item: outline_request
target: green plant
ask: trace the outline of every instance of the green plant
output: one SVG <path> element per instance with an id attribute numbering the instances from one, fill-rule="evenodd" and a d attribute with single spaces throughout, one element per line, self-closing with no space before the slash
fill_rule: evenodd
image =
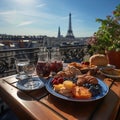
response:
<path id="1" fill-rule="evenodd" d="M 97 18 L 96 21 L 97 22 L 101 23 L 100 27 L 99 27 L 97 32 L 95 33 L 94 34 L 88 41 L 89 45 L 91 46 L 90 51 L 94 52 L 98 52 L 107 50 L 108 51 L 112 50 L 116 51 L 120 51 L 120 3 L 113 12 L 114 13 L 110 16 L 106 16 L 106 19 L 103 19 Z"/>

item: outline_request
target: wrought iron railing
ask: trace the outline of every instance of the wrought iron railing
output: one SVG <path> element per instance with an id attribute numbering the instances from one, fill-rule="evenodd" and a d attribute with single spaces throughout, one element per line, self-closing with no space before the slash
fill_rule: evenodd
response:
<path id="1" fill-rule="evenodd" d="M 10 50 L 12 49 L 8 50 L 4 50 L 0 51 L 0 77 L 7 76 L 11 75 L 16 73 L 16 69 L 15 62 L 16 55 L 22 55 L 24 53 L 29 54 L 30 60 L 33 62 L 37 62 L 37 55 L 38 57 L 37 53 L 39 52 L 39 48 L 23 48 L 21 49 L 14 49 Z"/>
<path id="2" fill-rule="evenodd" d="M 29 54 L 29 57 L 32 62 L 37 63 L 38 57 L 38 52 L 40 52 L 40 49 L 38 48 L 20 48 L 22 49 L 17 49 L 1 50 L 0 53 L 0 77 L 8 76 L 14 74 L 16 74 L 16 70 L 15 61 L 16 55 L 22 55 L 24 53 Z M 86 56 L 89 56 L 88 50 L 88 46 L 86 45 L 78 45 L 74 46 L 70 45 L 72 46 L 63 46 L 59 47 L 60 49 L 61 57 L 63 57 L 63 61 L 67 63 L 75 61 L 78 62 L 80 62 L 84 60 Z"/>
<path id="3" fill-rule="evenodd" d="M 73 45 L 69 46 L 68 47 L 66 46 L 61 46 L 60 49 L 61 54 L 63 57 L 64 62 L 68 63 L 71 62 L 80 62 L 84 60 L 85 58 L 86 60 L 88 55 L 89 57 L 89 47 L 86 45 Z"/>

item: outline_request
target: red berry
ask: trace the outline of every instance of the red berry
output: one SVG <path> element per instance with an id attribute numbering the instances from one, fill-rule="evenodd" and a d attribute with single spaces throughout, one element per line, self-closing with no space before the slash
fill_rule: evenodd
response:
<path id="1" fill-rule="evenodd" d="M 58 77 L 54 78 L 51 82 L 53 83 L 51 84 L 56 84 L 63 83 L 64 79 L 61 77 Z"/>
<path id="2" fill-rule="evenodd" d="M 89 65 L 89 62 L 84 62 L 85 65 Z"/>
<path id="3" fill-rule="evenodd" d="M 64 81 L 62 77 L 61 77 L 59 78 L 58 79 L 59 83 L 63 83 L 63 81 Z"/>

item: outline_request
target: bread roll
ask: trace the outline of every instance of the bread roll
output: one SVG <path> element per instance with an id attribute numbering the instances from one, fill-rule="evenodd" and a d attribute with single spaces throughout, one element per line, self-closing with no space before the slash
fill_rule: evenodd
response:
<path id="1" fill-rule="evenodd" d="M 103 66 L 107 66 L 108 62 L 108 60 L 106 56 L 102 54 L 96 54 L 92 56 L 91 56 L 89 60 L 90 64 L 90 65 Z"/>

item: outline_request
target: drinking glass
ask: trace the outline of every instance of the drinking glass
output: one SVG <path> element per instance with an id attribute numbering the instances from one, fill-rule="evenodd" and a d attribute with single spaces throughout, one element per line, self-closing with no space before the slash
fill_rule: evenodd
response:
<path id="1" fill-rule="evenodd" d="M 51 51 L 51 60 L 50 64 L 51 68 L 51 73 L 54 74 L 55 74 L 63 69 L 63 65 L 62 56 L 61 56 L 59 48 L 55 47 L 53 47 Z"/>
<path id="2" fill-rule="evenodd" d="M 16 69 L 18 74 L 17 74 L 16 78 L 22 80 L 22 79 L 26 79 L 28 77 L 24 70 L 27 65 L 28 65 L 30 61 L 27 56 L 23 56 L 19 55 L 18 56 L 17 55 L 15 59 Z"/>
<path id="3" fill-rule="evenodd" d="M 28 62 L 30 63 L 26 66 L 25 66 L 24 70 L 25 72 L 28 76 L 27 81 L 24 85 L 24 87 L 28 88 L 26 89 L 31 89 L 31 90 L 36 88 L 39 87 L 40 83 L 40 81 L 34 79 L 33 75 L 35 71 L 35 67 L 34 63 Z"/>
<path id="4" fill-rule="evenodd" d="M 38 60 L 36 68 L 36 72 L 39 77 L 41 77 L 45 78 L 49 77 L 51 69 L 50 70 L 50 65 L 49 56 L 48 58 L 49 54 L 48 51 L 46 47 L 42 47 L 44 48 L 41 48 L 39 53 L 38 56 Z"/>

